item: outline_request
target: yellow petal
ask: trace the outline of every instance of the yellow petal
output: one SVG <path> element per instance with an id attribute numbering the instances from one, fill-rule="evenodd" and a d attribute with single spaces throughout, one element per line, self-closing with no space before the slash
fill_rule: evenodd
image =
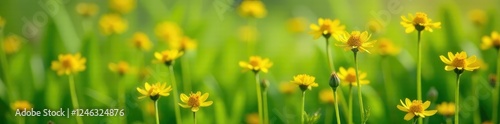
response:
<path id="1" fill-rule="evenodd" d="M 156 59 L 161 60 L 162 60 L 163 56 L 158 52 L 155 52 L 154 55 Z"/>
<path id="2" fill-rule="evenodd" d="M 414 31 L 415 29 L 415 27 L 409 26 L 411 27 L 407 27 L 406 26 L 405 33 L 410 33 Z"/>
<path id="3" fill-rule="evenodd" d="M 184 104 L 178 103 L 178 105 L 184 108 L 191 108 L 191 106 Z"/>
<path id="4" fill-rule="evenodd" d="M 451 66 L 447 66 L 449 65 L 445 66 L 445 70 L 448 71 L 452 71 L 457 67 Z"/>
<path id="5" fill-rule="evenodd" d="M 204 94 L 200 97 L 199 101 L 204 102 L 202 101 L 206 101 L 209 95 L 210 94 L 206 93 Z"/>
<path id="6" fill-rule="evenodd" d="M 408 112 L 408 109 L 402 106 L 398 105 L 397 104 L 397 108 L 402 111 L 407 112 Z"/>
<path id="7" fill-rule="evenodd" d="M 427 109 L 430 105 L 430 101 L 425 101 L 427 102 L 424 102 L 422 106 L 423 110 Z"/>
<path id="8" fill-rule="evenodd" d="M 430 116 L 434 115 L 437 111 L 438 110 L 427 110 L 429 111 L 424 111 L 422 114 L 426 116 Z"/>
<path id="9" fill-rule="evenodd" d="M 208 102 L 203 102 L 200 106 L 204 107 L 209 106 L 213 104 L 213 101 L 206 101 Z"/>
<path id="10" fill-rule="evenodd" d="M 448 52 L 448 59 L 450 60 L 454 60 L 455 58 L 454 54 L 452 52 Z"/>
<path id="11" fill-rule="evenodd" d="M 445 56 L 441 55 L 440 57 L 441 61 L 445 63 L 446 64 L 451 64 L 451 61 L 446 58 Z"/>
<path id="12" fill-rule="evenodd" d="M 197 112 L 199 109 L 199 107 L 193 107 L 190 109 L 194 112 Z"/>
<path id="13" fill-rule="evenodd" d="M 476 56 L 473 56 L 471 57 L 466 60 L 468 64 L 469 63 L 473 63 L 476 62 L 476 58 L 477 60 Z"/>
<path id="14" fill-rule="evenodd" d="M 416 116 L 412 113 L 408 113 L 404 116 L 404 120 L 407 120 L 408 121 L 414 118 Z"/>
<path id="15" fill-rule="evenodd" d="M 187 103 L 189 99 L 189 98 L 186 94 L 182 93 L 181 92 L 180 98 L 182 102 Z"/>

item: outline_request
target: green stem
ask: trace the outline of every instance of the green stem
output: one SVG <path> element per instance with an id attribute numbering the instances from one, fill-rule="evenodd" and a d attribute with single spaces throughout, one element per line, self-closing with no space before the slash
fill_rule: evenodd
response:
<path id="1" fill-rule="evenodd" d="M 120 108 L 125 109 L 125 93 L 124 89 L 125 89 L 124 85 L 126 84 L 126 79 L 125 81 L 124 75 L 120 75 L 120 79 L 119 83 L 117 87 L 118 89 L 117 88 L 118 106 Z M 125 118 L 125 116 L 120 116 L 119 119 L 120 123 L 123 123 Z"/>
<path id="2" fill-rule="evenodd" d="M 476 92 L 476 85 L 478 85 L 479 84 L 478 79 L 479 81 L 478 77 L 478 73 L 476 69 L 475 72 L 472 76 L 472 84 L 471 88 L 472 94 L 473 97 L 475 102 L 479 104 L 480 103 L 477 97 L 478 97 L 478 94 Z M 473 123 L 481 123 L 481 119 L 480 115 L 481 116 L 478 109 L 480 107 L 478 106 L 477 108 L 473 108 Z"/>
<path id="3" fill-rule="evenodd" d="M 73 108 L 74 110 L 79 109 L 78 99 L 76 93 L 74 78 L 73 74 L 68 76 L 69 80 L 69 84 L 70 92 Z M 76 116 L 76 118 L 77 124 L 83 124 L 83 121 L 81 117 L 80 116 Z"/>
<path id="4" fill-rule="evenodd" d="M 388 106 L 387 109 L 389 112 L 393 112 L 394 108 L 392 102 L 393 100 L 391 99 L 395 98 L 399 98 L 396 96 L 396 92 L 394 90 L 395 84 L 392 83 L 391 77 L 391 73 L 390 68 L 391 66 L 389 62 L 390 62 L 387 57 L 387 56 L 382 58 L 382 63 L 381 68 L 382 66 L 381 70 L 382 68 L 383 81 L 386 83 L 384 84 L 385 88 L 386 98 Z M 394 118 L 393 115 L 394 114 L 388 114 L 389 118 Z"/>
<path id="5" fill-rule="evenodd" d="M 499 98 L 499 93 L 500 89 L 499 85 L 500 81 L 500 50 L 497 49 L 497 71 L 496 69 L 497 78 L 496 82 L 494 86 L 495 90 L 493 90 L 493 112 L 492 121 L 494 124 L 498 124 L 498 114 Z"/>
<path id="6" fill-rule="evenodd" d="M 334 100 L 335 108 L 335 112 L 336 116 L 337 124 L 341 124 L 340 116 L 339 112 L 338 101 L 338 95 L 336 90 L 334 90 L 334 98 L 335 96 Z"/>
<path id="7" fill-rule="evenodd" d="M 262 94 L 260 85 L 259 80 L 259 74 L 257 73 L 255 73 L 256 90 L 257 96 L 258 106 L 259 120 L 259 124 L 263 124 L 263 113 L 262 109 L 263 111 L 262 98 Z"/>
<path id="8" fill-rule="evenodd" d="M 331 55 L 331 50 L 329 48 L 329 43 L 328 38 L 325 38 L 326 42 L 326 46 L 325 44 L 326 48 L 326 54 L 328 59 L 328 63 L 330 70 L 334 72 L 335 67 L 331 56 L 330 53 Z"/>
<path id="9" fill-rule="evenodd" d="M 353 104 L 352 106 L 353 102 L 353 98 L 352 85 L 349 85 L 349 94 L 348 103 L 349 101 L 348 105 L 349 103 L 348 110 L 348 122 L 349 124 L 353 124 Z M 352 84 L 352 82 L 349 83 Z"/>
<path id="10" fill-rule="evenodd" d="M 156 124 L 160 124 L 159 118 L 158 105 L 158 100 L 154 100 L 155 110 L 155 116 Z"/>
<path id="11" fill-rule="evenodd" d="M 417 96 L 418 100 L 422 100 L 422 91 L 421 82 L 422 84 L 421 79 L 421 70 L 422 66 L 421 62 L 422 58 L 421 51 L 421 35 L 422 31 L 418 31 L 418 46 L 417 51 L 418 55 L 417 62 Z M 423 124 L 422 118 L 417 119 L 419 120 L 419 124 Z"/>
<path id="12" fill-rule="evenodd" d="M 264 90 L 263 93 L 263 112 L 264 124 L 268 124 L 269 122 L 268 107 L 267 94 L 267 90 Z"/>
<path id="13" fill-rule="evenodd" d="M 301 117 L 300 115 L 301 119 L 301 123 L 304 124 L 305 124 L 304 116 L 306 115 L 305 112 L 305 91 L 302 91 L 302 95 L 301 110 Z"/>
<path id="14" fill-rule="evenodd" d="M 330 107 L 331 106 L 326 106 L 325 109 L 325 117 L 324 115 L 325 119 L 325 122 L 323 123 L 328 124 L 332 124 L 332 120 L 334 119 L 331 118 L 333 114 L 334 109 L 333 111 L 334 108 Z"/>
<path id="15" fill-rule="evenodd" d="M 414 118 L 413 120 L 413 124 L 416 124 L 418 122 L 416 121 L 420 119 Z M 420 121 L 420 122 L 421 122 L 422 121 Z"/>
<path id="16" fill-rule="evenodd" d="M 8 74 L 10 74 L 8 71 L 8 65 L 7 55 L 4 50 L 3 44 L 4 40 L 3 30 L 1 28 L 0 31 L 0 62 L 3 74 L 1 78 L 3 78 L 2 81 L 5 85 L 6 87 L 5 89 L 7 94 L 11 95 L 9 96 L 7 96 L 9 100 L 14 101 L 16 95 L 11 91 L 16 91 L 12 89 L 15 88 L 9 83 L 11 83 L 9 78 L 10 78 Z"/>
<path id="17" fill-rule="evenodd" d="M 183 81 L 182 84 L 183 84 L 184 92 L 188 92 L 191 91 L 192 86 L 191 83 L 189 69 L 189 64 L 187 60 L 186 56 L 184 56 L 180 58 L 181 60 L 181 69 Z"/>
<path id="18" fill-rule="evenodd" d="M 446 124 L 452 124 L 452 122 L 451 118 L 447 117 L 446 118 Z"/>
<path id="19" fill-rule="evenodd" d="M 182 120 L 179 106 L 176 104 L 180 103 L 178 101 L 179 97 L 178 92 L 175 76 L 173 68 L 173 65 L 169 65 L 171 66 L 168 66 L 170 73 L 171 80 L 173 89 L 174 100 L 174 104 L 175 114 L 177 124 L 182 124 Z"/>
<path id="20" fill-rule="evenodd" d="M 357 51 L 354 51 L 354 57 L 355 65 L 356 79 L 358 91 L 358 95 L 360 110 L 361 119 L 360 117 L 360 123 L 364 123 L 365 117 L 364 107 L 363 102 L 361 89 L 361 85 L 359 81 L 359 75 L 357 57 Z"/>
<path id="21" fill-rule="evenodd" d="M 197 122 L 196 119 L 196 114 L 197 113 L 193 112 L 193 118 L 194 124 L 198 123 Z"/>
<path id="22" fill-rule="evenodd" d="M 459 101 L 459 91 L 460 81 L 461 73 L 457 73 L 456 80 L 455 98 L 455 104 L 456 102 L 455 109 L 455 124 L 459 124 L 459 109 L 460 111 L 459 106 L 460 104 L 459 103 L 460 99 Z"/>

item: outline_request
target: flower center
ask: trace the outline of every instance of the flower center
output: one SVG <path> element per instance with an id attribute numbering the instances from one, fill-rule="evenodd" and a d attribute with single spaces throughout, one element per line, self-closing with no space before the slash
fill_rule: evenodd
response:
<path id="1" fill-rule="evenodd" d="M 325 24 L 321 25 L 320 29 L 322 32 L 322 34 L 330 34 L 331 33 L 330 30 L 331 26 L 328 24 Z"/>
<path id="2" fill-rule="evenodd" d="M 190 97 L 188 101 L 188 105 L 192 107 L 196 107 L 200 106 L 199 101 L 199 96 L 195 96 L 194 95 L 190 96 Z"/>
<path id="3" fill-rule="evenodd" d="M 500 47 L 500 39 L 493 39 L 492 42 L 493 42 L 493 46 L 498 47 Z"/>
<path id="4" fill-rule="evenodd" d="M 414 113 L 422 113 L 423 110 L 422 105 L 422 104 L 417 102 L 413 102 L 413 103 L 410 107 L 409 112 Z"/>
<path id="5" fill-rule="evenodd" d="M 417 24 L 421 25 L 427 23 L 428 21 L 427 15 L 423 13 L 417 13 L 416 16 L 413 21 L 415 23 L 413 24 Z"/>
<path id="6" fill-rule="evenodd" d="M 354 74 L 348 74 L 345 78 L 345 80 L 349 83 L 355 83 L 356 81 L 356 75 Z"/>
<path id="7" fill-rule="evenodd" d="M 360 36 L 358 35 L 353 35 L 348 39 L 347 43 L 348 45 L 354 48 L 356 48 L 362 45 L 362 43 L 360 39 Z"/>
<path id="8" fill-rule="evenodd" d="M 66 58 L 68 57 L 64 58 L 61 62 L 61 63 L 64 68 L 71 68 L 73 66 L 73 62 L 72 62 L 71 58 Z"/>
<path id="9" fill-rule="evenodd" d="M 259 61 L 255 60 L 251 61 L 248 63 L 254 67 L 258 67 L 259 65 Z"/>
<path id="10" fill-rule="evenodd" d="M 466 63 L 465 58 L 458 57 L 456 58 L 452 61 L 452 65 L 460 69 L 465 67 Z"/>

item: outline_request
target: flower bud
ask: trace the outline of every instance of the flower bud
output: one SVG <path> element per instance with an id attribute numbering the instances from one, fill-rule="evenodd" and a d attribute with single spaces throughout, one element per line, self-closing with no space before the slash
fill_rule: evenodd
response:
<path id="1" fill-rule="evenodd" d="M 494 88 L 496 85 L 496 83 L 497 79 L 496 74 L 490 74 L 489 77 L 489 82 L 490 86 Z"/>
<path id="2" fill-rule="evenodd" d="M 340 80 L 338 76 L 335 72 L 333 72 L 330 77 L 329 84 L 332 88 L 333 90 L 337 90 L 336 89 L 340 84 Z"/>
<path id="3" fill-rule="evenodd" d="M 269 85 L 269 80 L 265 79 L 264 79 L 260 81 L 260 85 L 263 91 L 264 91 L 268 88 L 270 84 Z"/>
<path id="4" fill-rule="evenodd" d="M 436 88 L 435 87 L 431 87 L 427 93 L 427 100 L 431 101 L 435 101 L 437 98 L 439 93 L 438 92 Z"/>

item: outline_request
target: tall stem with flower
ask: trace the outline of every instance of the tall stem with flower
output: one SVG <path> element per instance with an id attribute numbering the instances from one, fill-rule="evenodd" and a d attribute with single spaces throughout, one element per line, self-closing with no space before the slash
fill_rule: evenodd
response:
<path id="1" fill-rule="evenodd" d="M 169 71 L 170 77 L 172 84 L 174 97 L 174 107 L 176 120 L 177 124 L 182 124 L 182 119 L 180 111 L 179 106 L 175 105 L 177 102 L 178 104 L 178 89 L 175 77 L 173 66 L 175 60 L 183 55 L 183 52 L 173 49 L 175 50 L 167 50 L 160 52 L 156 52 L 155 51 L 154 56 L 156 60 L 154 62 L 166 65 Z"/>

